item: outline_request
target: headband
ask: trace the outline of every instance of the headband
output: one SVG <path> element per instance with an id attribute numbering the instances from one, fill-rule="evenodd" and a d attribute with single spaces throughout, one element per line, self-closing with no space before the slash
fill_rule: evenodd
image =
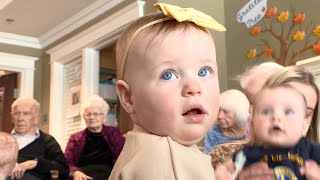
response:
<path id="1" fill-rule="evenodd" d="M 178 22 L 182 22 L 186 21 L 188 22 L 192 22 L 199 26 L 218 31 L 226 31 L 226 28 L 222 25 L 220 24 L 210 16 L 203 13 L 192 8 L 182 8 L 178 6 L 167 4 L 161 3 L 157 3 L 153 5 L 157 9 L 163 12 L 167 17 L 155 20 L 143 26 L 136 30 L 129 40 L 124 52 L 124 56 L 122 57 L 122 61 L 120 61 L 119 72 L 119 79 L 123 79 L 123 70 L 129 50 L 133 42 L 138 35 L 146 28 L 159 23 L 171 20 L 177 20 Z"/>

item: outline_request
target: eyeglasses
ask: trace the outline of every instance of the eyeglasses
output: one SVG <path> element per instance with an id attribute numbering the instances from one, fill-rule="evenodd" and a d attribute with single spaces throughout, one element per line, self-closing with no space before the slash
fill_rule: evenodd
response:
<path id="1" fill-rule="evenodd" d="M 92 113 L 85 113 L 84 116 L 87 117 L 91 117 L 92 114 L 95 118 L 99 116 L 103 115 L 103 113 L 99 113 L 96 112 Z"/>
<path id="2" fill-rule="evenodd" d="M 33 115 L 33 113 L 31 112 L 13 112 L 13 116 L 17 117 L 22 116 L 26 116 L 24 117 L 29 116 Z"/>

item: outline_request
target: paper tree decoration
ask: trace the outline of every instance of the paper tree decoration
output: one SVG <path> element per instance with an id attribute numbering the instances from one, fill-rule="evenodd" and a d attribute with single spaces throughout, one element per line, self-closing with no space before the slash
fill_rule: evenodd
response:
<path id="1" fill-rule="evenodd" d="M 300 13 L 294 13 L 294 10 L 277 12 L 277 7 L 272 7 L 267 10 L 266 15 L 259 24 L 252 27 L 249 32 L 251 36 L 255 38 L 259 38 L 259 43 L 257 43 L 257 47 L 248 50 L 247 54 L 247 58 L 250 60 L 259 59 L 257 58 L 263 57 L 267 59 L 274 59 L 276 63 L 280 64 L 284 66 L 291 65 L 295 64 L 297 55 L 310 51 L 316 54 L 320 54 L 320 24 L 314 26 L 311 21 L 306 22 L 306 14 L 302 12 Z"/>

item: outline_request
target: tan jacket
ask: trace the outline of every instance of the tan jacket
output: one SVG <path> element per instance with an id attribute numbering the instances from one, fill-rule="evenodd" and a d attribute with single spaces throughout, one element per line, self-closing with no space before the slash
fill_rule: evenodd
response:
<path id="1" fill-rule="evenodd" d="M 109 180 L 215 180 L 214 171 L 211 164 L 211 160 L 210 156 L 206 155 L 194 147 L 186 147 L 174 141 L 169 137 L 163 137 L 151 134 L 145 131 L 142 127 L 135 125 L 134 130 L 128 133 L 126 137 L 126 141 L 123 149 L 115 165 L 109 178 Z"/>

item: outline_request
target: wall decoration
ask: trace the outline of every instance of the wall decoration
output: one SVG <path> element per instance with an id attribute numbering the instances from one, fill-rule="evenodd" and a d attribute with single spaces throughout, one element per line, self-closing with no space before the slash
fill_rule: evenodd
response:
<path id="1" fill-rule="evenodd" d="M 319 23 L 315 25 L 312 23 L 311 18 L 304 12 L 300 12 L 291 5 L 291 9 L 278 10 L 278 7 L 274 6 L 269 8 L 268 7 L 265 17 L 256 25 L 252 27 L 249 31 L 251 36 L 257 39 L 256 47 L 248 49 L 247 54 L 247 58 L 250 60 L 269 59 L 273 59 L 275 62 L 284 66 L 293 65 L 296 63 L 298 55 L 304 53 L 308 51 L 313 51 L 314 54 L 320 54 L 320 25 Z"/>
<path id="2" fill-rule="evenodd" d="M 68 118 L 73 117 L 79 115 L 80 107 L 80 91 L 81 87 L 80 86 L 77 86 L 70 88 L 70 94 L 67 107 L 67 116 Z"/>
<path id="3" fill-rule="evenodd" d="M 237 14 L 237 21 L 240 23 L 246 23 L 244 24 L 248 27 L 247 28 L 253 27 L 252 26 L 260 21 L 264 16 L 266 12 L 267 6 L 267 0 L 251 0 L 242 8 L 241 8 Z"/>

